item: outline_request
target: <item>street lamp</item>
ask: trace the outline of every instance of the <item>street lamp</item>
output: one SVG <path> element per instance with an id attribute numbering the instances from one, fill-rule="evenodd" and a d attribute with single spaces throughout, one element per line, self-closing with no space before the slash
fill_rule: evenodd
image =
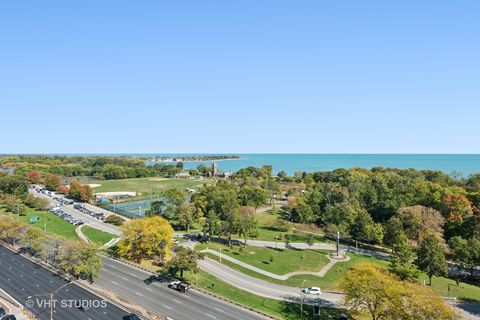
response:
<path id="1" fill-rule="evenodd" d="M 305 278 L 302 282 L 301 289 L 301 319 L 303 319 L 303 300 L 304 296 L 303 289 L 304 285 L 307 280 Z"/>
<path id="2" fill-rule="evenodd" d="M 31 299 L 32 297 L 41 296 L 49 296 L 50 300 L 50 304 L 49 302 L 50 308 L 50 320 L 53 320 L 53 298 L 56 293 L 72 282 L 67 282 L 67 283 L 63 285 L 51 293 L 39 294 L 28 296 L 28 299 Z"/>

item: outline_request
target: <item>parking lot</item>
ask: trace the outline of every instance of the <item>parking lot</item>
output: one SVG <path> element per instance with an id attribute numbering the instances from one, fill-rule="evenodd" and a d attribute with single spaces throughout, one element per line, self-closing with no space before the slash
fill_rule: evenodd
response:
<path id="1" fill-rule="evenodd" d="M 50 211 L 55 214 L 61 217 L 70 223 L 78 225 L 85 224 L 96 228 L 100 230 L 120 236 L 121 232 L 119 227 L 102 222 L 109 213 L 105 210 L 85 203 L 76 202 L 54 192 L 43 189 L 41 186 L 35 185 L 30 187 L 29 192 L 38 197 L 44 198 L 48 200 L 50 205 Z M 51 211 L 55 208 L 55 212 Z"/>

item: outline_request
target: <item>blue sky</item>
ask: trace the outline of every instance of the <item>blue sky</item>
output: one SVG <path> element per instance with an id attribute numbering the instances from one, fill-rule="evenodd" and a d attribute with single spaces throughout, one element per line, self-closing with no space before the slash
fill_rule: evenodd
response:
<path id="1" fill-rule="evenodd" d="M 479 131 L 480 107 L 480 18 L 480 1 L 286 1 L 276 0 L 208 1 L 44 1 L 4 1 L 0 3 L 0 106 L 1 112 L 0 153 L 107 153 L 226 152 L 265 153 L 269 152 L 304 153 L 480 153 Z"/>

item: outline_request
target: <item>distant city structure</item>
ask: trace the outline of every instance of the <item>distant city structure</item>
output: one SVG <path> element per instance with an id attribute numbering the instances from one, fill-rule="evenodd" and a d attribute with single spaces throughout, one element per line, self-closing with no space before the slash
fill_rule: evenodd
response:
<path id="1" fill-rule="evenodd" d="M 212 162 L 212 166 L 211 173 L 212 176 L 216 176 L 218 173 L 218 166 L 216 162 Z"/>

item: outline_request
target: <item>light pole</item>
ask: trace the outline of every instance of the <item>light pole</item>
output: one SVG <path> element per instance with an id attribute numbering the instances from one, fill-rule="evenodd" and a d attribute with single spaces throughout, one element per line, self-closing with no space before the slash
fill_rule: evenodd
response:
<path id="1" fill-rule="evenodd" d="M 303 297 L 304 299 L 303 289 L 304 285 L 307 280 L 305 278 L 302 282 L 301 289 L 301 320 L 303 319 Z"/>
<path id="2" fill-rule="evenodd" d="M 67 282 L 67 283 L 63 285 L 54 291 L 50 293 L 42 294 L 38 294 L 30 296 L 28 296 L 28 299 L 31 299 L 32 297 L 41 296 L 49 296 L 50 300 L 50 304 L 49 302 L 50 308 L 50 320 L 53 320 L 53 300 L 54 294 L 55 294 L 66 286 L 72 282 Z"/>

